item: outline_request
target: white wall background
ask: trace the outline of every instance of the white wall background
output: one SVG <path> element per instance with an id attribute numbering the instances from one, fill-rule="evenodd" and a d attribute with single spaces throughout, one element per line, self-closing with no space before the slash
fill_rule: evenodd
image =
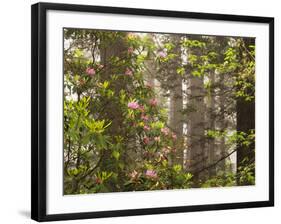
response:
<path id="1" fill-rule="evenodd" d="M 9 0 L 1 2 L 0 15 L 0 120 L 0 223 L 36 223 L 29 218 L 30 214 L 30 94 L 30 5 L 36 1 Z M 217 13 L 250 15 L 275 17 L 275 77 L 275 115 L 275 128 L 276 194 L 276 206 L 272 208 L 243 209 L 219 211 L 158 215 L 142 216 L 71 221 L 59 223 L 94 223 L 99 224 L 120 223 L 124 224 L 139 223 L 178 223 L 182 222 L 189 223 L 229 223 L 270 223 L 276 223 L 280 219 L 281 205 L 280 191 L 281 187 L 281 169 L 280 152 L 281 142 L 279 137 L 281 129 L 281 105 L 280 101 L 281 93 L 280 63 L 280 39 L 280 26 L 281 18 L 278 0 L 258 0 L 254 1 L 236 0 L 229 1 L 221 0 L 165 0 L 85 0 L 59 0 L 63 3 L 89 4 L 96 5 L 145 8 Z"/>

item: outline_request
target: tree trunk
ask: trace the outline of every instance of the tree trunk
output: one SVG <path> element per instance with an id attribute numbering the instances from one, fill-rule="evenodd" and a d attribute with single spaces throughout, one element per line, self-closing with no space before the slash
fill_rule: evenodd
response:
<path id="1" fill-rule="evenodd" d="M 170 95 L 169 112 L 169 126 L 172 130 L 177 136 L 179 141 L 180 141 L 183 135 L 183 116 L 182 112 L 183 108 L 183 104 L 182 81 L 182 76 L 176 73 L 177 69 L 181 66 L 181 50 L 180 43 L 181 37 L 176 35 L 172 35 L 174 36 L 171 36 L 171 41 L 175 46 L 172 53 L 176 54 L 177 56 L 172 60 L 171 61 L 171 72 L 170 76 L 173 77 L 169 97 Z M 174 164 L 179 164 L 183 166 L 183 147 L 178 147 L 172 162 Z"/>
<path id="2" fill-rule="evenodd" d="M 215 99 L 214 92 L 212 89 L 210 93 L 207 97 L 207 105 L 208 109 L 206 111 L 206 116 L 207 130 L 215 130 L 215 121 L 216 117 L 215 110 Z M 208 158 L 208 164 L 213 164 L 216 160 L 215 139 L 210 137 L 206 143 L 206 148 L 208 148 L 207 154 Z M 215 167 L 211 166 L 208 170 L 209 173 L 208 174 L 209 178 L 211 178 L 216 175 L 216 171 Z M 214 85 L 215 81 L 215 74 L 216 73 L 212 72 L 210 74 L 210 79 L 211 85 Z"/>
<path id="3" fill-rule="evenodd" d="M 245 101 L 245 99 L 241 98 L 240 97 L 237 101 L 237 130 L 238 132 L 242 132 L 249 133 L 249 130 L 253 129 L 254 131 L 255 127 L 255 101 L 254 99 L 250 101 Z M 237 150 L 237 172 L 239 175 L 239 167 L 243 167 L 248 166 L 251 164 L 255 163 L 255 143 L 252 143 L 251 145 L 247 147 L 243 145 L 239 144 L 238 143 Z M 253 45 L 256 43 L 255 42 L 254 38 L 249 38 L 244 40 L 245 45 L 246 49 L 250 50 L 249 49 L 249 45 Z M 237 184 L 240 185 L 248 185 L 247 181 L 242 183 L 240 181 L 238 177 L 237 179 Z"/>
<path id="4" fill-rule="evenodd" d="M 195 173 L 203 168 L 205 163 L 204 152 L 205 145 L 204 130 L 204 101 L 202 96 L 203 90 L 203 79 L 198 77 L 190 77 L 190 87 L 189 85 L 190 92 L 190 96 L 189 103 L 191 103 L 193 107 L 193 111 L 189 113 L 188 125 L 188 129 L 190 156 L 190 170 Z M 198 183 L 202 173 L 199 175 L 194 175 L 194 181 Z"/>
<path id="5" fill-rule="evenodd" d="M 118 37 L 112 41 L 105 40 L 101 40 L 101 50 L 100 48 L 101 63 L 104 67 L 105 71 L 101 79 L 105 81 L 106 80 L 110 80 L 112 75 L 116 74 L 125 73 L 126 67 L 123 65 L 118 66 L 112 65 L 111 61 L 112 57 L 117 57 L 120 59 L 126 59 L 127 51 L 127 47 L 122 37 Z M 109 101 L 105 99 L 106 105 L 104 105 L 104 110 L 103 119 L 111 120 L 111 124 L 107 130 L 110 136 L 126 136 L 126 133 L 123 133 L 122 124 L 123 126 L 123 117 L 121 109 L 119 105 L 114 101 Z M 118 177 L 119 185 L 122 185 L 123 175 L 125 175 L 123 170 L 118 167 L 113 167 L 112 164 L 115 164 L 111 155 L 111 150 L 103 150 L 103 158 L 100 164 L 100 171 L 113 171 L 117 173 Z M 126 89 L 126 83 L 124 79 L 119 79 L 118 82 L 113 82 L 111 88 L 117 96 L 121 89 Z M 110 186 L 112 191 L 118 191 L 119 187 L 114 184 Z M 124 152 L 120 160 L 124 161 L 124 164 L 128 164 L 125 161 L 127 157 Z"/>
<path id="6" fill-rule="evenodd" d="M 227 74 L 220 74 L 219 79 L 219 88 L 220 86 L 219 93 L 218 105 L 219 107 L 219 114 L 218 121 L 219 131 L 221 132 L 222 136 L 219 138 L 218 143 L 218 159 L 220 158 L 224 158 L 226 154 L 227 154 L 225 142 L 225 138 L 223 134 L 223 133 L 226 129 L 225 112 L 225 105 L 226 101 L 225 90 L 225 86 L 224 82 L 225 80 L 224 76 Z M 218 165 L 218 170 L 224 172 L 226 167 L 226 160 L 224 159 Z"/>

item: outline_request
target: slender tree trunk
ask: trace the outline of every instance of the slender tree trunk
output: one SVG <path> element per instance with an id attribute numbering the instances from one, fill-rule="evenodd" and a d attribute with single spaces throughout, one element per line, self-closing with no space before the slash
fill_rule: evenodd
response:
<path id="1" fill-rule="evenodd" d="M 255 129 L 255 100 L 247 101 L 246 102 L 244 98 L 239 98 L 237 101 L 237 131 L 240 132 L 244 132 L 248 133 L 250 129 Z M 252 143 L 251 145 L 247 147 L 243 145 L 239 144 L 238 143 L 237 152 L 237 172 L 239 175 L 239 167 L 243 167 L 255 163 L 255 143 Z M 249 45 L 253 45 L 256 43 L 255 42 L 254 38 L 249 38 L 244 41 L 245 45 L 245 46 L 249 51 Z M 240 181 L 238 177 L 237 181 L 237 185 L 248 185 L 247 181 L 242 183 Z"/>
<path id="2" fill-rule="evenodd" d="M 226 129 L 225 113 L 225 109 L 226 97 L 224 91 L 225 93 L 225 87 L 224 83 L 225 79 L 224 76 L 227 74 L 220 74 L 219 79 L 219 87 L 220 85 L 219 94 L 218 104 L 219 108 L 219 118 L 218 122 L 219 130 L 221 133 L 222 134 L 218 141 L 218 152 L 219 158 L 223 158 L 227 154 L 225 142 L 225 138 L 223 133 Z M 226 160 L 223 160 L 218 164 L 219 170 L 224 172 L 226 167 Z"/>
<path id="3" fill-rule="evenodd" d="M 216 118 L 215 111 L 215 99 L 214 92 L 212 89 L 210 93 L 207 97 L 207 104 L 208 106 L 206 120 L 207 125 L 207 129 L 214 130 L 215 128 L 215 116 Z M 215 146 L 215 139 L 213 138 L 209 138 L 206 144 L 207 144 L 208 152 L 208 164 L 212 164 L 215 162 L 216 158 L 215 151 L 216 153 Z M 209 178 L 215 176 L 216 172 L 216 171 L 215 167 L 210 167 L 208 171 L 209 173 Z M 216 73 L 212 72 L 210 74 L 210 79 L 211 85 L 214 85 L 215 81 L 215 74 Z"/>
<path id="4" fill-rule="evenodd" d="M 177 69 L 181 66 L 181 50 L 180 43 L 181 37 L 176 35 L 172 35 L 174 36 L 171 36 L 171 41 L 175 46 L 174 50 L 173 48 L 173 53 L 177 55 L 171 62 L 171 72 L 170 76 L 173 77 L 172 85 L 171 86 L 170 91 L 170 95 L 169 118 L 169 125 L 173 132 L 177 135 L 179 141 L 180 139 L 181 141 L 183 134 L 183 116 L 182 112 L 183 108 L 183 104 L 182 81 L 182 76 L 176 73 Z M 173 159 L 173 164 L 179 164 L 183 166 L 183 148 L 181 147 L 176 149 L 178 150 L 177 151 Z"/>

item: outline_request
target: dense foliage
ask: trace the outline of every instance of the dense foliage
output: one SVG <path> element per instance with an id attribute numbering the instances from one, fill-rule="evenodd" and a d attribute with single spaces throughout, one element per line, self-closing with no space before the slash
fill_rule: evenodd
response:
<path id="1" fill-rule="evenodd" d="M 64 194 L 74 194 L 125 191 L 175 189 L 195 187 L 228 186 L 254 184 L 254 127 L 249 126 L 239 130 L 238 120 L 254 120 L 254 117 L 240 117 L 238 102 L 248 105 L 254 102 L 255 68 L 254 44 L 249 42 L 247 38 L 214 37 L 204 36 L 133 33 L 77 29 L 64 29 L 64 36 Z M 242 150 L 243 162 L 235 162 L 237 169 L 231 168 L 230 156 Z M 193 92 L 190 83 L 195 83 L 200 90 Z M 201 154 L 194 153 L 199 145 Z M 200 135 L 200 139 L 195 141 L 196 135 Z M 197 126 L 203 127 L 201 133 Z M 201 123 L 195 122 L 199 117 Z M 217 159 L 215 154 L 219 154 Z"/>

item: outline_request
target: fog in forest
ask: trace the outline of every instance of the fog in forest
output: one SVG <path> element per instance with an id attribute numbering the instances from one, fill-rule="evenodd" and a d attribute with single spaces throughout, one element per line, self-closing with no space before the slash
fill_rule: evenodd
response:
<path id="1" fill-rule="evenodd" d="M 64 35 L 64 194 L 87 194 L 91 193 L 137 191 L 242 186 L 255 184 L 255 38 L 247 37 L 233 37 L 181 34 L 144 33 L 83 29 L 64 28 Z"/>

